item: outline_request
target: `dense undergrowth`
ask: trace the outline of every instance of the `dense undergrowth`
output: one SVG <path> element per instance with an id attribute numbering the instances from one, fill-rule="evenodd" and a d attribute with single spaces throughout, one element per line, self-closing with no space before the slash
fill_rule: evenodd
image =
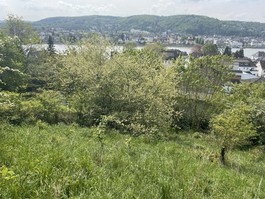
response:
<path id="1" fill-rule="evenodd" d="M 62 125 L 50 126 L 41 124 L 35 126 L 17 127 L 6 124 L 0 125 L 0 172 L 0 198 L 105 198 L 219 198 L 265 198 L 264 185 L 264 170 L 265 162 L 263 149 L 258 147 L 241 151 L 237 150 L 229 152 L 228 165 L 220 166 L 218 158 L 218 147 L 210 136 L 186 132 L 175 134 L 169 134 L 160 139 L 145 135 L 138 137 L 133 137 L 113 131 L 102 134 L 98 128 L 84 128 Z"/>

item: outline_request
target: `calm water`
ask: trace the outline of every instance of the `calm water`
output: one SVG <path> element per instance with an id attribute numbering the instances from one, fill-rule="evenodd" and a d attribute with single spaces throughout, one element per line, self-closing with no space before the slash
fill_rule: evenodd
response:
<path id="1" fill-rule="evenodd" d="M 259 51 L 265 51 L 265 49 L 250 48 L 246 48 L 245 47 L 244 52 L 245 57 L 247 57 L 251 58 L 251 56 Z M 61 44 L 55 44 L 55 47 L 57 51 L 61 53 L 65 51 L 66 49 L 67 51 L 67 45 Z M 167 49 L 178 49 L 182 51 L 184 51 L 188 53 L 192 53 L 191 52 L 192 47 L 167 47 Z M 38 48 L 47 48 L 48 45 L 44 44 L 40 45 L 37 45 Z M 234 48 L 233 47 L 232 52 L 236 52 L 234 51 L 239 50 L 238 48 Z M 122 50 L 122 47 L 120 46 L 115 47 L 119 50 Z M 139 49 L 144 48 L 142 47 L 136 47 Z"/>
<path id="2" fill-rule="evenodd" d="M 257 53 L 259 51 L 265 51 L 265 49 L 250 48 L 246 48 L 245 47 L 244 52 L 245 57 L 247 57 L 251 58 L 253 54 Z M 192 47 L 166 47 L 169 49 L 178 49 L 182 51 L 186 51 L 187 53 L 191 53 L 191 51 Z M 234 52 L 240 49 L 236 48 L 232 48 L 232 52 Z"/>

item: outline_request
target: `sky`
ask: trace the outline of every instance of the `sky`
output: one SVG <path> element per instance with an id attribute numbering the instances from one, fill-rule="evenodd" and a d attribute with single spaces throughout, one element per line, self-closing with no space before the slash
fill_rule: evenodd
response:
<path id="1" fill-rule="evenodd" d="M 265 0 L 0 0 L 0 21 L 6 18 L 8 14 L 13 14 L 19 16 L 28 21 L 35 21 L 49 17 L 62 16 L 75 16 L 96 15 L 129 16 L 143 14 L 147 14 L 164 16 L 184 14 L 191 14 L 202 15 L 217 18 L 223 20 L 229 20 L 252 21 L 261 22 L 265 23 Z"/>

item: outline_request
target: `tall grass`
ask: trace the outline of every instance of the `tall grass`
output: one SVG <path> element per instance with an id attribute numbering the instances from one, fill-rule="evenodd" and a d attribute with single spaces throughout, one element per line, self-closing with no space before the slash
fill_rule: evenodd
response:
<path id="1" fill-rule="evenodd" d="M 96 135 L 96 129 L 81 128 L 61 125 L 55 126 L 16 127 L 2 124 L 0 128 L 0 172 L 0 198 L 91 198 L 101 199 L 114 198 L 195 198 L 265 198 L 264 183 L 265 158 L 262 150 L 257 148 L 246 151 L 234 151 L 229 154 L 229 165 L 225 167 L 219 166 L 217 154 L 218 150 L 211 138 L 204 136 L 195 137 L 188 134 L 181 134 L 158 141 L 148 137 L 140 137 L 136 138 L 114 132 L 109 132 L 100 141 Z"/>

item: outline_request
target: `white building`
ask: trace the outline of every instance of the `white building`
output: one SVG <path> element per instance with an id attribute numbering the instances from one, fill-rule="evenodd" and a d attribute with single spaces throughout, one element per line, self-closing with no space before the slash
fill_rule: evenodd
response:
<path id="1" fill-rule="evenodd" d="M 265 71 L 265 60 L 263 60 L 265 59 L 261 60 L 257 63 L 256 67 L 257 65 L 258 75 L 260 77 L 264 77 Z"/>
<path id="2" fill-rule="evenodd" d="M 247 58 L 237 58 L 239 59 L 235 59 L 233 62 L 233 70 L 239 70 L 245 72 L 245 71 L 249 71 L 256 70 L 257 68 L 257 66 L 253 63 L 251 59 Z"/>

